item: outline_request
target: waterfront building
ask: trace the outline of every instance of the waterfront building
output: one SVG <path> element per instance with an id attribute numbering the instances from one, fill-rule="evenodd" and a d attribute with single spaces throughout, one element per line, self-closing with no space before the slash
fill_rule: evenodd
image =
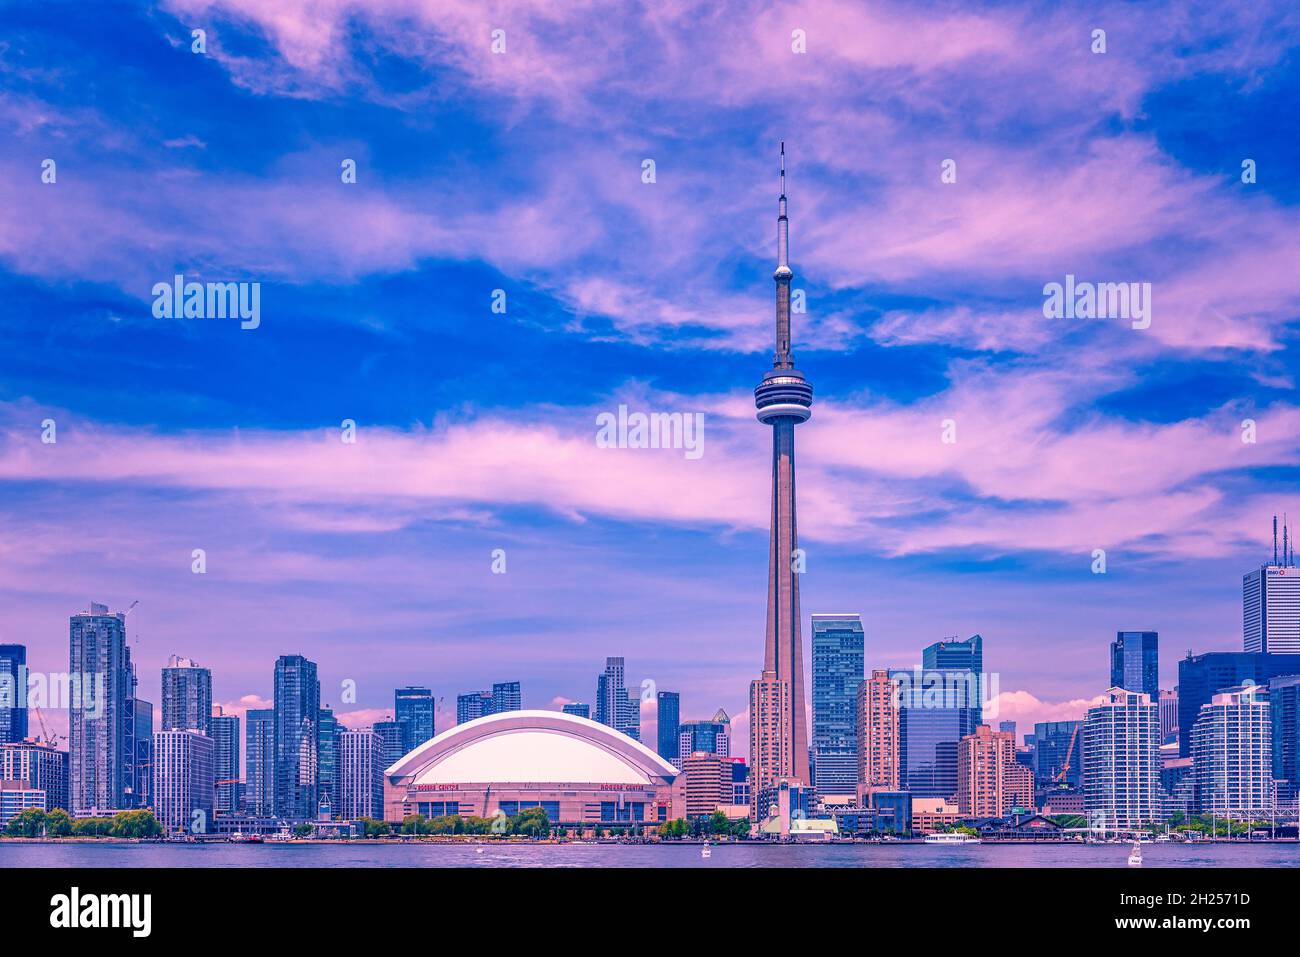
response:
<path id="1" fill-rule="evenodd" d="M 339 788 L 339 735 L 345 730 L 330 707 L 322 706 L 318 714 L 317 735 L 317 762 L 321 803 L 328 801 L 331 808 L 336 809 L 341 806 L 341 798 Z"/>
<path id="2" fill-rule="evenodd" d="M 18 644 L 0 644 L 0 745 L 22 742 L 28 737 L 27 680 L 26 647 Z"/>
<path id="3" fill-rule="evenodd" d="M 354 821 L 364 817 L 382 819 L 384 815 L 384 798 L 385 740 L 371 729 L 354 730 L 339 733 L 339 788 L 340 804 L 334 808 L 339 819 Z"/>
<path id="4" fill-rule="evenodd" d="M 212 711 L 212 679 L 210 669 L 202 667 L 191 659 L 172 655 L 162 671 L 162 717 L 160 730 L 197 730 L 208 734 L 208 724 Z"/>
<path id="5" fill-rule="evenodd" d="M 69 804 L 68 753 L 57 750 L 53 744 L 29 740 L 18 743 L 0 745 L 0 779 L 23 782 L 31 789 L 42 791 L 46 797 L 46 806 L 42 809 L 49 811 L 59 808 L 67 810 Z"/>
<path id="6" fill-rule="evenodd" d="M 274 813 L 286 819 L 304 821 L 316 816 L 319 804 L 318 771 L 318 719 L 320 708 L 320 688 L 315 663 L 299 655 L 285 655 L 277 660 L 274 673 L 275 763 Z"/>
<path id="7" fill-rule="evenodd" d="M 135 774 L 134 715 L 134 673 L 126 643 L 125 613 L 110 613 L 106 605 L 92 603 L 88 610 L 70 617 L 69 678 L 79 683 L 69 707 L 70 812 L 75 815 L 131 807 Z M 91 685 L 96 689 L 92 708 Z"/>
<path id="8" fill-rule="evenodd" d="M 381 742 L 378 758 L 382 770 L 398 762 L 406 752 L 404 748 L 404 735 L 402 725 L 395 721 L 379 721 L 372 724 L 371 731 L 379 737 Z"/>
<path id="9" fill-rule="evenodd" d="M 660 756 L 676 766 L 681 754 L 680 743 L 680 693 L 671 691 L 657 691 L 657 750 Z"/>
<path id="10" fill-rule="evenodd" d="M 812 739 L 815 788 L 819 796 L 855 794 L 858 781 L 858 739 L 856 697 L 864 678 L 864 630 L 859 616 L 855 614 L 813 614 L 812 619 Z"/>
<path id="11" fill-rule="evenodd" d="M 1219 815 L 1266 814 L 1271 812 L 1274 800 L 1271 715 L 1268 688 L 1258 685 L 1247 685 L 1217 693 L 1202 709 L 1192 731 L 1196 802 L 1199 812 Z"/>
<path id="12" fill-rule="evenodd" d="M 1274 552 L 1272 562 L 1248 573 L 1243 578 L 1243 652 L 1300 655 L 1300 572 L 1295 565 L 1289 539 L 1284 528 L 1283 551 L 1279 558 L 1277 540 L 1277 519 L 1274 515 Z"/>
<path id="13" fill-rule="evenodd" d="M 900 747 L 899 714 L 895 692 L 895 684 L 886 670 L 873 670 L 870 678 L 860 684 L 857 697 L 858 725 L 858 783 L 869 789 L 878 788 L 894 792 L 900 785 Z"/>
<path id="14" fill-rule="evenodd" d="M 213 809 L 216 814 L 231 814 L 239 810 L 241 803 L 241 753 L 240 720 L 238 716 L 225 714 L 221 706 L 213 706 L 213 713 L 208 722 L 208 733 L 214 743 L 213 768 L 215 793 Z"/>
<path id="15" fill-rule="evenodd" d="M 1159 726 L 1158 705 L 1147 694 L 1112 687 L 1107 693 L 1105 702 L 1087 711 L 1083 729 L 1083 756 L 1085 803 L 1088 813 L 1107 828 L 1139 828 L 1162 818 L 1160 779 Z"/>
<path id="16" fill-rule="evenodd" d="M 431 689 L 417 686 L 409 686 L 394 690 L 394 719 L 404 725 L 403 753 L 407 752 L 435 736 L 435 703 Z"/>
<path id="17" fill-rule="evenodd" d="M 30 787 L 25 781 L 0 778 L 0 830 L 11 820 L 29 808 L 45 810 L 49 800 L 45 791 Z"/>
<path id="18" fill-rule="evenodd" d="M 751 683 L 749 700 L 752 783 L 755 796 L 790 784 L 811 785 L 798 578 L 804 567 L 804 557 L 798 548 L 796 510 L 795 459 L 795 427 L 810 419 L 813 389 L 795 365 L 791 349 L 790 283 L 793 277 L 788 254 L 788 222 L 784 154 L 782 145 L 777 227 L 777 266 L 773 276 L 776 286 L 774 364 L 754 391 L 758 421 L 772 428 L 772 497 L 764 661 L 761 676 Z"/>
<path id="19" fill-rule="evenodd" d="M 890 673 L 890 679 L 898 685 L 896 693 L 899 727 L 899 774 L 901 787 L 918 797 L 951 798 L 957 791 L 957 756 L 960 739 L 974 732 L 976 725 L 979 673 L 964 667 L 957 669 L 925 668 L 918 681 L 915 672 L 899 671 Z"/>
<path id="20" fill-rule="evenodd" d="M 961 821 L 961 815 L 959 808 L 950 798 L 924 797 L 911 796 L 911 830 L 916 834 L 923 835 L 947 830 Z"/>
<path id="21" fill-rule="evenodd" d="M 253 709 L 246 712 L 246 785 L 244 793 L 245 810 L 253 817 L 269 818 L 275 815 L 275 758 L 276 750 L 275 727 L 275 713 L 273 709 Z"/>
<path id="22" fill-rule="evenodd" d="M 928 671 L 936 670 L 940 671 L 965 670 L 975 677 L 973 688 L 974 692 L 970 697 L 969 705 L 975 725 L 983 723 L 982 705 L 985 686 L 982 651 L 982 637 L 977 634 L 963 641 L 950 637 L 926 647 L 922 654 L 922 667 Z"/>
<path id="23" fill-rule="evenodd" d="M 730 719 L 725 710 L 719 709 L 711 719 L 679 722 L 678 733 L 678 754 L 683 755 L 699 752 L 716 754 L 725 757 L 731 757 L 730 741 L 732 732 Z"/>
<path id="24" fill-rule="evenodd" d="M 1002 817 L 1017 808 L 1034 809 L 1034 773 L 1017 761 L 1014 734 L 1010 732 L 995 732 L 987 725 L 979 725 L 972 734 L 962 737 L 958 751 L 958 784 L 956 794 L 959 810 L 963 815 L 978 818 Z"/>
<path id="25" fill-rule="evenodd" d="M 685 815 L 685 783 L 677 769 L 637 741 L 601 723 L 554 711 L 524 710 L 484 717 L 445 731 L 406 756 L 384 776 L 385 820 L 398 822 L 411 813 L 431 817 L 453 814 L 493 817 L 499 812 L 512 816 L 529 807 L 542 807 L 551 823 L 566 826 L 625 826 L 655 824 Z"/>
<path id="26" fill-rule="evenodd" d="M 1179 662 L 1178 701 L 1179 756 L 1191 756 L 1191 730 L 1199 716 L 1201 706 L 1210 703 L 1214 694 L 1249 683 L 1267 684 L 1279 676 L 1300 674 L 1300 654 L 1233 652 L 1212 652 L 1188 657 Z"/>
<path id="27" fill-rule="evenodd" d="M 563 713 L 579 717 L 590 720 L 591 716 L 591 708 L 589 704 L 578 702 L 570 702 L 562 706 Z"/>
<path id="28" fill-rule="evenodd" d="M 214 740 L 198 729 L 188 730 L 170 729 L 155 732 L 153 747 L 153 778 L 152 791 L 154 815 L 168 833 L 210 833 L 214 807 Z"/>
<path id="29" fill-rule="evenodd" d="M 733 808 L 743 808 L 746 816 L 751 802 L 751 793 L 749 769 L 743 757 L 730 757 L 732 780 L 732 789 L 731 804 Z"/>
<path id="30" fill-rule="evenodd" d="M 1159 701 L 1158 644 L 1158 631 L 1120 631 L 1111 646 L 1111 665 L 1110 686 L 1147 694 L 1154 701 Z"/>
<path id="31" fill-rule="evenodd" d="M 131 703 L 133 721 L 129 736 L 133 744 L 134 762 L 127 772 L 133 784 L 130 804 L 136 808 L 152 807 L 154 708 L 151 702 L 135 697 Z"/>
<path id="32" fill-rule="evenodd" d="M 710 816 L 715 810 L 733 803 L 734 794 L 733 783 L 733 762 L 728 758 L 713 753 L 697 752 L 681 756 L 685 781 L 685 817 L 690 818 L 701 818 Z"/>
<path id="33" fill-rule="evenodd" d="M 1300 796 L 1300 675 L 1286 675 L 1272 678 L 1268 684 L 1272 731 L 1272 770 L 1279 803 L 1293 807 Z"/>

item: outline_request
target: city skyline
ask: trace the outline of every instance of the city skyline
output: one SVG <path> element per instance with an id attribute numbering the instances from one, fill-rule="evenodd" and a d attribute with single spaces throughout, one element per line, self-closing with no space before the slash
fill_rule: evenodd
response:
<path id="1" fill-rule="evenodd" d="M 911 668 L 919 650 L 947 636 L 984 635 L 988 670 L 1001 676 L 1002 718 L 1076 721 L 1105 685 L 1097 651 L 1123 630 L 1161 633 L 1160 688 L 1172 688 L 1184 653 L 1240 650 L 1240 579 L 1269 555 L 1267 516 L 1289 510 L 1300 421 L 1293 394 L 1297 170 L 1289 127 L 1260 120 L 1297 85 L 1285 54 L 1294 32 L 1271 6 L 1169 22 L 1160 7 L 1110 11 L 1111 52 L 1090 52 L 1087 25 L 1037 10 L 938 16 L 918 32 L 898 7 L 808 13 L 808 55 L 792 55 L 786 30 L 761 35 L 745 17 L 701 31 L 678 9 L 661 44 L 629 44 L 642 20 L 521 12 L 508 25 L 511 53 L 492 60 L 487 13 L 428 23 L 453 55 L 432 65 L 368 13 L 310 30 L 234 1 L 203 6 L 211 54 L 189 51 L 194 8 L 177 3 L 59 23 L 49 10 L 5 10 L 6 33 L 25 39 L 0 120 L 13 145 L 0 166 L 7 371 L 0 389 L 2 643 L 25 645 L 33 672 L 64 670 L 67 617 L 94 600 L 124 611 L 142 697 L 161 705 L 160 670 L 171 655 L 191 656 L 213 672 L 213 700 L 234 714 L 270 704 L 269 657 L 300 653 L 322 667 L 322 700 L 358 725 L 392 714 L 392 689 L 419 681 L 447 703 L 502 677 L 521 680 L 532 707 L 591 701 L 590 677 L 608 655 L 627 659 L 629 687 L 647 679 L 681 694 L 683 720 L 726 709 L 743 741 L 768 534 L 768 446 L 747 391 L 769 344 L 771 156 L 789 141 L 802 235 L 793 262 L 805 300 L 792 345 L 816 376 L 819 414 L 800 429 L 802 614 L 858 612 L 867 630 L 868 668 Z M 1066 276 L 1152 280 L 1157 304 L 1149 330 L 1044 319 L 1040 289 Z M 260 328 L 154 319 L 148 290 L 175 275 L 262 282 Z M 619 407 L 704 414 L 705 453 L 597 447 L 595 417 Z M 350 42 L 362 37 L 406 58 L 440 93 L 359 63 Z M 1181 106 L 1189 93 L 1241 123 L 1209 139 Z M 725 112 L 696 93 L 722 79 L 734 95 Z M 254 141 L 231 133 L 242 124 L 278 132 Z M 653 702 L 643 702 L 642 739 L 653 740 Z M 356 709 L 340 705 L 342 681 L 356 681 Z M 46 156 L 59 162 L 57 184 L 38 178 Z M 1093 549 L 1107 549 L 1106 575 L 1092 574 Z M 356 445 L 338 441 L 344 420 L 357 422 Z M 41 60 L 72 64 L 59 76 L 34 69 Z M 1244 158 L 1260 164 L 1257 182 L 1241 181 Z M 339 164 L 351 159 L 358 182 L 341 183 Z M 84 104 L 90 73 L 106 95 Z M 1049 65 L 1062 84 L 1030 82 Z"/>

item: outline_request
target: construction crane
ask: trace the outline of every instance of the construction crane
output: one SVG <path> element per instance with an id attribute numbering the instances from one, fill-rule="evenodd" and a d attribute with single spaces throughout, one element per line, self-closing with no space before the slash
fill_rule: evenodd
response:
<path id="1" fill-rule="evenodd" d="M 1081 723 L 1076 723 L 1075 727 L 1072 734 L 1063 765 L 1054 778 L 1054 782 L 1059 784 L 1066 780 L 1070 767 L 1071 758 L 1077 739 Z"/>
<path id="2" fill-rule="evenodd" d="M 53 736 L 49 734 L 48 730 L 43 718 L 40 708 L 34 704 L 30 707 L 36 714 L 37 719 L 40 726 L 42 735 L 40 740 L 52 747 L 56 747 L 59 740 L 66 740 L 66 736 L 62 735 L 58 736 Z"/>

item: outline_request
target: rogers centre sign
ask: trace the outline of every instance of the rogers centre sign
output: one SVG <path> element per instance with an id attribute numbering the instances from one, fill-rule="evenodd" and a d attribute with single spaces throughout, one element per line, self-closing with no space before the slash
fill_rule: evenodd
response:
<path id="1" fill-rule="evenodd" d="M 407 788 L 408 793 L 442 792 L 464 790 L 480 790 L 490 786 L 486 784 L 438 783 L 440 784 L 424 784 L 412 785 Z M 593 786 L 600 791 L 652 792 L 654 788 L 643 785 L 607 783 Z M 552 785 L 532 785 L 525 787 L 508 786 L 504 790 L 573 790 L 590 788 L 594 785 L 580 785 L 554 784 Z"/>

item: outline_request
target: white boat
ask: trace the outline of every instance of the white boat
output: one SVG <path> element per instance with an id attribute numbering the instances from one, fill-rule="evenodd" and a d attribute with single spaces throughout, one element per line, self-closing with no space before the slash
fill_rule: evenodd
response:
<path id="1" fill-rule="evenodd" d="M 928 844 L 951 845 L 980 844 L 980 837 L 962 832 L 940 832 L 926 835 L 922 842 Z"/>
<path id="2" fill-rule="evenodd" d="M 711 845 L 706 841 L 701 848 L 701 857 L 708 860 L 711 856 Z"/>
<path id="3" fill-rule="evenodd" d="M 1138 840 L 1132 841 L 1132 848 L 1127 862 L 1129 867 L 1141 867 L 1143 862 L 1141 846 Z"/>

